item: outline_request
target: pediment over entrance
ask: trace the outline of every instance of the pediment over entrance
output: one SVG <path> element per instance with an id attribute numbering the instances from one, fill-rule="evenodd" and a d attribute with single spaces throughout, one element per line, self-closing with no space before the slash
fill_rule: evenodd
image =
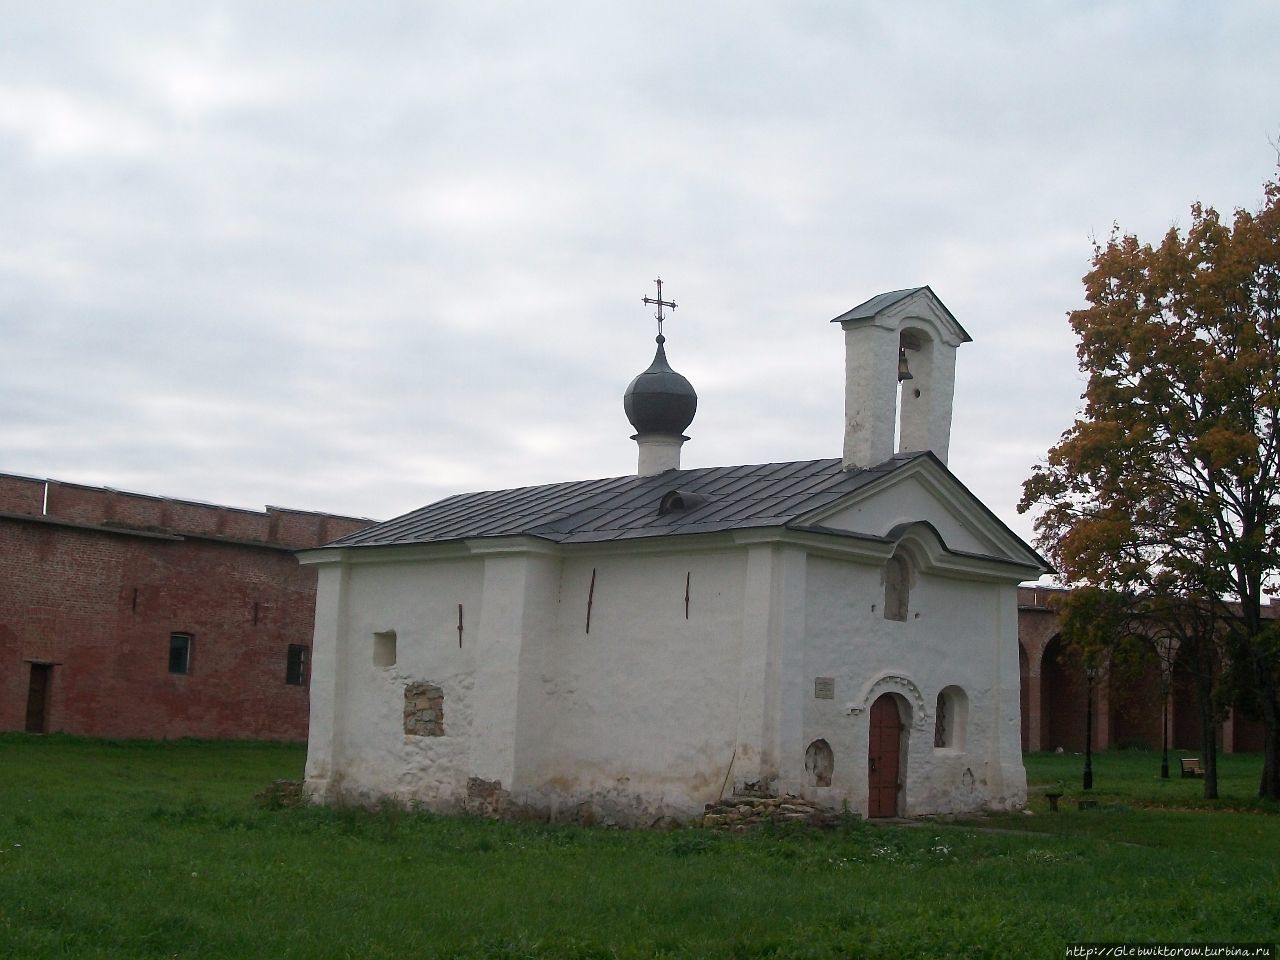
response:
<path id="1" fill-rule="evenodd" d="M 926 454 L 824 508 L 800 518 L 793 526 L 828 529 L 898 542 L 905 540 L 925 557 L 969 556 L 1025 568 L 1023 579 L 1034 579 L 1050 565 L 985 507 L 938 459 Z"/>

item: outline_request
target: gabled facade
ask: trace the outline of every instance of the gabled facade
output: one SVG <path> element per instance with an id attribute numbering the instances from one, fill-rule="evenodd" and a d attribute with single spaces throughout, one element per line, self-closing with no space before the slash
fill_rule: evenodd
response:
<path id="1" fill-rule="evenodd" d="M 673 379 L 660 341 L 655 390 L 628 389 L 640 458 L 637 476 L 460 495 L 302 555 L 319 572 L 307 785 L 317 800 L 392 797 L 441 809 L 518 806 L 555 817 L 589 816 L 628 824 L 695 815 L 708 803 L 747 787 L 804 796 L 873 817 L 1015 807 L 1026 799 L 1019 741 L 1017 584 L 1042 572 L 1043 561 L 976 500 L 929 447 L 896 453 L 855 437 L 840 459 L 681 471 L 678 459 L 693 389 Z M 916 400 L 950 413 L 949 344 L 925 337 L 944 308 L 921 287 L 884 305 L 900 311 L 887 357 L 896 372 L 908 353 L 924 355 Z M 844 321 L 848 349 L 861 351 L 868 317 L 856 307 Z M 858 412 L 848 430 L 883 434 L 876 419 Z M 878 418 L 898 414 L 892 393 Z M 860 466 L 867 453 L 886 456 Z"/>

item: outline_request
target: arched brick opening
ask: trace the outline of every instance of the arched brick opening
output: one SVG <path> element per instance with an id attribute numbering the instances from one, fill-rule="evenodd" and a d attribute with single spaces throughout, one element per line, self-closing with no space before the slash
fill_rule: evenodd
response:
<path id="1" fill-rule="evenodd" d="M 1200 751 L 1202 746 L 1201 712 L 1195 689 L 1196 668 L 1190 661 L 1192 657 L 1180 651 L 1175 660 L 1171 688 L 1171 747 L 1184 751 Z M 1217 733 L 1218 747 L 1222 746 L 1222 732 L 1219 726 Z"/>
<path id="2" fill-rule="evenodd" d="M 1251 716 L 1237 707 L 1231 707 L 1227 712 L 1220 729 L 1220 742 L 1224 751 L 1232 753 L 1260 753 L 1264 750 L 1265 727 L 1257 713 Z M 1258 704 L 1249 704 L 1248 708 L 1257 710 Z"/>
<path id="3" fill-rule="evenodd" d="M 1109 672 L 1110 729 L 1112 746 L 1147 749 L 1159 749 L 1162 743 L 1161 724 L 1162 711 L 1161 694 L 1161 667 L 1159 659 L 1152 650 L 1145 649 L 1119 660 L 1113 658 Z"/>
<path id="4" fill-rule="evenodd" d="M 1171 734 L 1171 747 L 1182 750 L 1199 750 L 1202 744 L 1201 721 L 1201 712 L 1191 678 L 1178 671 L 1173 678 L 1171 698 L 1172 713 Z"/>
<path id="5" fill-rule="evenodd" d="M 1238 712 L 1234 712 L 1232 719 L 1233 725 L 1232 752 L 1261 752 L 1263 748 L 1263 741 L 1265 728 L 1262 722 L 1258 720 L 1247 719 Z"/>
<path id="6" fill-rule="evenodd" d="M 1083 752 L 1087 698 L 1087 682 L 1084 666 L 1079 654 L 1064 643 L 1060 635 L 1055 635 L 1046 646 L 1041 667 L 1042 698 L 1041 709 L 1042 748 L 1046 750 L 1062 749 L 1073 752 Z"/>

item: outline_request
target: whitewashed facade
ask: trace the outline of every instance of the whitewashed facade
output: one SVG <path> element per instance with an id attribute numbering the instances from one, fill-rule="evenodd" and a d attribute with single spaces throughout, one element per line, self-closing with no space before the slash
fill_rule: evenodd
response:
<path id="1" fill-rule="evenodd" d="M 843 316 L 849 377 L 844 460 L 712 470 L 661 470 L 633 478 L 462 496 L 303 555 L 319 571 L 306 788 L 316 800 L 363 802 L 385 797 L 442 810 L 524 808 L 546 815 L 638 824 L 697 815 L 706 803 L 748 786 L 796 794 L 867 815 L 913 815 L 1018 807 L 1027 793 L 1020 749 L 1016 591 L 1018 582 L 1038 576 L 1044 562 L 977 501 L 945 468 L 955 347 L 969 338 L 927 287 L 878 297 Z M 877 758 L 870 725 L 873 704 L 886 695 L 900 724 L 892 764 Z M 904 382 L 903 437 L 926 452 L 892 451 L 899 356 L 909 360 L 914 378 Z M 653 431 L 677 438 L 684 426 L 663 422 Z M 646 427 L 636 425 L 644 474 Z M 520 503 L 528 515 L 496 516 Z"/>

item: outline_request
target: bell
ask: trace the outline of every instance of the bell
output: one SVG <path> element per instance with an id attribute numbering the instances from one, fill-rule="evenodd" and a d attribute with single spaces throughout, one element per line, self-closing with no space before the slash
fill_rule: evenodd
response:
<path id="1" fill-rule="evenodd" d="M 897 377 L 899 383 L 914 378 L 908 367 L 908 364 L 904 348 L 900 348 Z"/>

